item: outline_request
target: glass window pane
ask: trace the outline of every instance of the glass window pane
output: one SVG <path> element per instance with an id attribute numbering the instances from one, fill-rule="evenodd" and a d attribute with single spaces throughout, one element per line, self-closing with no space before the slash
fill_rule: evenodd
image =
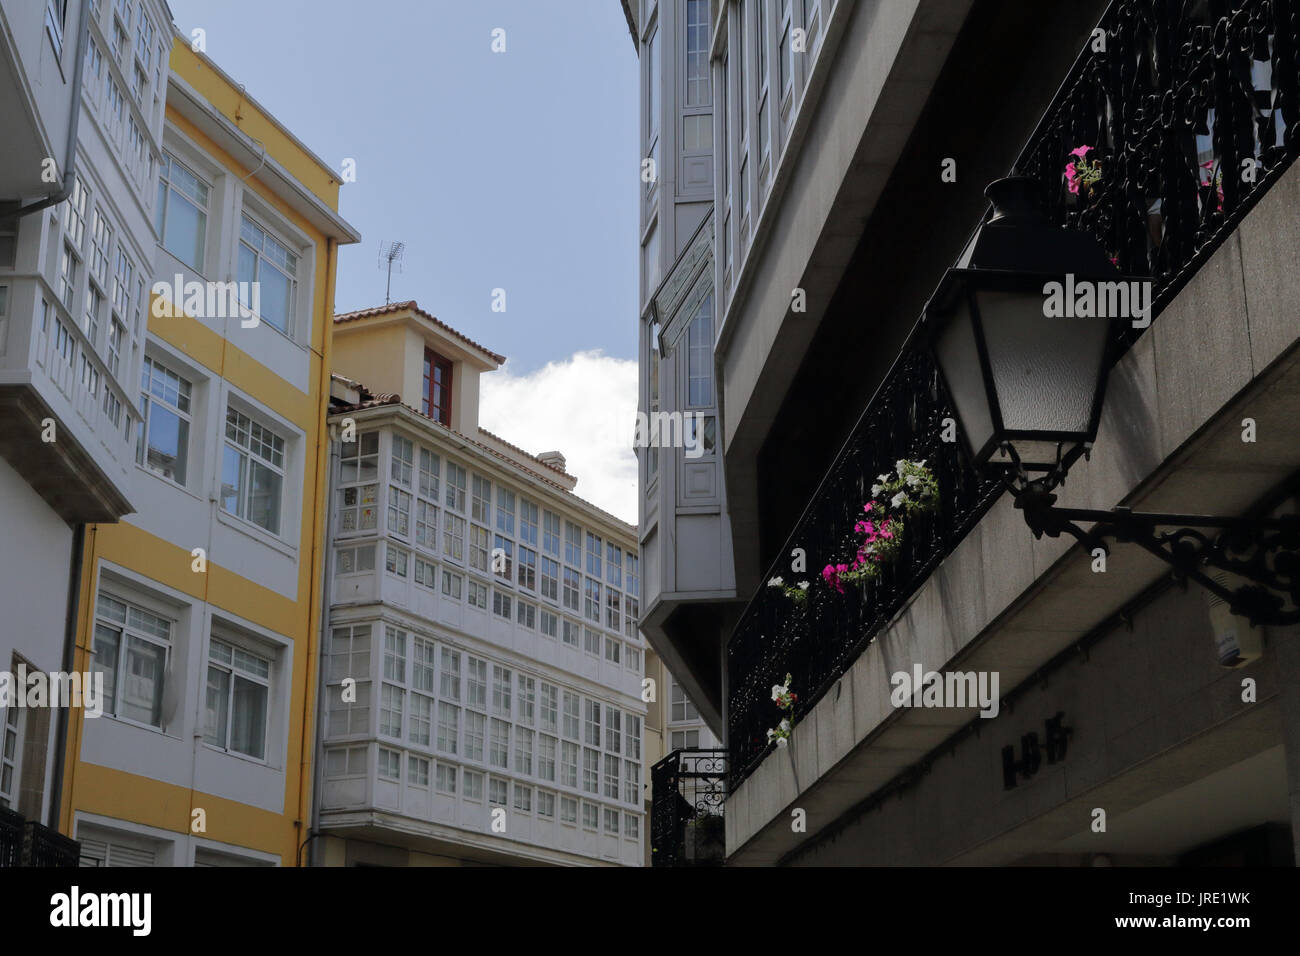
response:
<path id="1" fill-rule="evenodd" d="M 228 719 L 230 673 L 226 670 L 209 666 L 206 693 L 206 714 L 204 738 L 207 743 L 220 747 L 225 747 L 226 743 L 225 737 Z"/>
<path id="2" fill-rule="evenodd" d="M 264 752 L 268 689 L 265 685 L 235 677 L 234 684 L 234 702 L 230 749 L 259 759 L 264 759 Z"/>
<path id="3" fill-rule="evenodd" d="M 166 653 L 163 647 L 130 637 L 127 644 L 122 694 L 122 716 L 155 726 L 161 726 L 161 710 L 165 671 Z"/>

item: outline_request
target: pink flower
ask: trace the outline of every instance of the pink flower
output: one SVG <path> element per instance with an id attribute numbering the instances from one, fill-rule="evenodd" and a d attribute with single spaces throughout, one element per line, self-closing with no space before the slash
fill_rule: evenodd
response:
<path id="1" fill-rule="evenodd" d="M 865 512 L 871 512 L 876 502 L 874 501 L 870 501 L 864 505 L 863 510 Z"/>
<path id="2" fill-rule="evenodd" d="M 1119 268 L 1118 256 L 1111 256 L 1110 259 L 1111 263 L 1117 268 Z"/>
<path id="3" fill-rule="evenodd" d="M 1093 147 L 1086 145 L 1081 145 L 1070 152 L 1070 155 L 1078 157 L 1080 159 L 1085 159 L 1087 153 L 1093 149 Z"/>

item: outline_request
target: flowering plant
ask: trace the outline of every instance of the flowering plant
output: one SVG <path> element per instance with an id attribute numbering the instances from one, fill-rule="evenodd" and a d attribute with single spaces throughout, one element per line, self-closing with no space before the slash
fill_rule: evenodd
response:
<path id="1" fill-rule="evenodd" d="M 1206 176 L 1208 177 L 1199 183 L 1203 187 L 1209 187 L 1212 181 L 1217 193 L 1217 211 L 1222 213 L 1224 204 L 1224 195 L 1222 183 L 1222 175 L 1221 170 L 1215 170 L 1216 163 L 1212 160 L 1201 164 L 1201 168 L 1210 171 L 1212 176 Z"/>
<path id="2" fill-rule="evenodd" d="M 772 699 L 780 710 L 790 712 L 797 700 L 797 695 L 791 692 L 792 675 L 787 673 L 783 684 L 772 685 Z M 768 729 L 767 738 L 769 744 L 775 742 L 778 747 L 786 747 L 792 730 L 792 725 L 789 717 L 784 717 L 775 729 Z"/>
<path id="3" fill-rule="evenodd" d="M 933 511 L 938 501 L 938 484 L 924 461 L 917 462 L 901 459 L 896 462 L 895 471 L 878 476 L 870 491 L 874 497 L 863 506 L 864 517 L 859 519 L 854 527 L 855 533 L 862 536 L 851 564 L 839 563 L 827 564 L 821 574 L 827 586 L 840 593 L 845 593 L 845 584 L 872 579 L 879 575 L 881 566 L 893 561 L 901 548 L 904 527 L 902 519 L 917 513 Z"/>
<path id="4" fill-rule="evenodd" d="M 793 585 L 787 585 L 781 576 L 774 576 L 767 582 L 768 586 L 779 589 L 788 597 L 797 604 L 802 604 L 807 599 L 810 582 L 804 579 Z"/>
<path id="5" fill-rule="evenodd" d="M 1069 153 L 1074 159 L 1066 164 L 1064 172 L 1068 190 L 1072 194 L 1078 195 L 1081 187 L 1086 187 L 1090 199 L 1094 186 L 1102 180 L 1102 168 L 1100 159 L 1087 160 L 1086 154 L 1094 149 L 1090 146 L 1084 145 L 1076 148 Z"/>

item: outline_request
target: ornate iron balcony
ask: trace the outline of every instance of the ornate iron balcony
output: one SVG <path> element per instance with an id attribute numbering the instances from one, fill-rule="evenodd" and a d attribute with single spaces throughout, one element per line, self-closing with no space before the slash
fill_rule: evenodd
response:
<path id="1" fill-rule="evenodd" d="M 0 807 L 0 867 L 74 867 L 79 865 L 80 853 L 80 842 L 66 837 L 34 820 L 27 820 L 20 814 L 10 809 Z"/>
<path id="2" fill-rule="evenodd" d="M 20 865 L 22 858 L 24 817 L 16 812 L 7 808 L 0 808 L 0 867 L 15 867 Z"/>
<path id="3" fill-rule="evenodd" d="M 1300 152 L 1300 0 L 1116 0 L 1107 11 L 1016 163 L 1016 171 L 1040 180 L 1044 209 L 1061 226 L 1092 231 L 1111 253 L 1119 274 L 1151 276 L 1153 318 L 1223 241 Z M 771 749 L 766 732 L 784 716 L 771 701 L 771 688 L 790 673 L 798 699 L 790 716 L 796 724 L 834 683 L 996 500 L 1002 488 L 977 477 L 956 444 L 940 441 L 944 418 L 954 417 L 929 354 L 908 344 L 874 395 L 737 624 L 727 645 L 729 786 L 736 787 Z M 877 474 L 891 471 L 897 458 L 925 459 L 939 482 L 939 511 L 909 520 L 900 556 L 877 579 L 835 595 L 815 586 L 803 607 L 764 583 L 775 575 L 791 582 L 790 551 L 804 548 L 810 582 L 826 563 L 853 555 L 852 530 Z M 1127 347 L 1142 331 L 1130 327 L 1120 332 Z"/>
<path id="4" fill-rule="evenodd" d="M 651 771 L 652 793 L 651 828 L 652 865 L 656 867 L 681 866 L 721 866 L 725 857 L 725 834 L 723 822 L 723 804 L 726 792 L 726 752 L 719 750 L 692 749 L 674 751 L 653 766 Z"/>

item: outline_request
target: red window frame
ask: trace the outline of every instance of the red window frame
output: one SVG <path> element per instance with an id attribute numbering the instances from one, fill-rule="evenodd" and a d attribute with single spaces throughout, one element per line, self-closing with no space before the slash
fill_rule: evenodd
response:
<path id="1" fill-rule="evenodd" d="M 422 399 L 421 412 L 445 425 L 450 425 L 452 393 L 452 362 L 427 347 L 424 351 L 423 368 Z"/>

